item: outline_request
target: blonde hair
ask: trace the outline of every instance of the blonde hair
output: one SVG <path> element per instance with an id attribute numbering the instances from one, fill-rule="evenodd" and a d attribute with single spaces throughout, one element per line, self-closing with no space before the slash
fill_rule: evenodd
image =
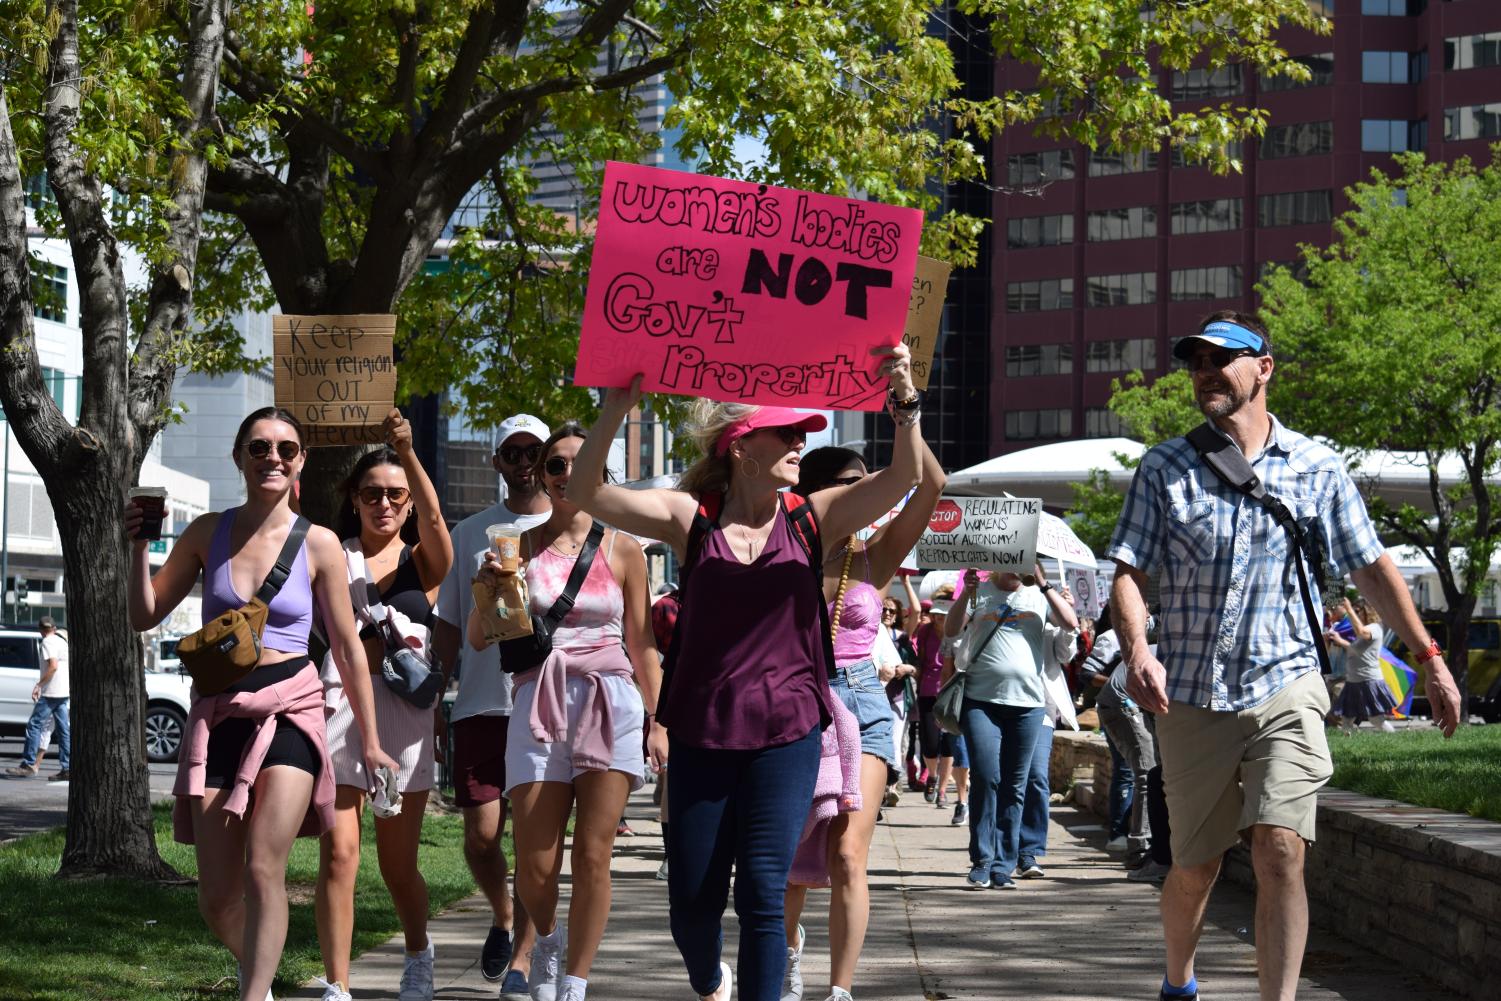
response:
<path id="1" fill-rule="evenodd" d="M 727 455 L 715 455 L 719 439 L 730 426 L 757 411 L 760 407 L 753 405 L 717 402 L 700 398 L 691 405 L 684 432 L 697 446 L 702 456 L 681 475 L 677 488 L 690 493 L 725 492 L 729 488 L 732 472 L 732 459 Z"/>
<path id="2" fill-rule="evenodd" d="M 1380 621 L 1379 613 L 1363 598 L 1355 601 L 1352 605 L 1353 610 L 1360 619 L 1363 625 L 1368 625 L 1374 622 Z"/>

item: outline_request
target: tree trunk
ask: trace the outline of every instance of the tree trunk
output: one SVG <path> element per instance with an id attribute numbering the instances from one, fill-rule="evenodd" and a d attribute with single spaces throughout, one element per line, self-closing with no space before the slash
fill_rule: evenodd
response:
<path id="1" fill-rule="evenodd" d="M 1467 722 L 1470 714 L 1470 702 L 1468 684 L 1468 632 L 1477 601 L 1474 593 L 1457 593 L 1448 596 L 1449 608 L 1446 618 L 1449 632 L 1445 660 L 1452 674 L 1459 693 L 1461 712 L 1461 723 Z"/>
<path id="2" fill-rule="evenodd" d="M 105 875 L 161 880 L 182 878 L 157 854 L 144 737 L 144 682 L 137 654 L 138 641 L 129 627 L 123 582 L 128 568 L 127 543 L 119 529 L 119 508 L 131 472 L 123 456 L 107 450 L 89 453 L 86 463 L 66 476 L 46 478 L 63 543 L 70 641 L 71 699 L 75 733 L 85 738 L 73 742 L 67 835 L 59 875 L 75 877 Z"/>

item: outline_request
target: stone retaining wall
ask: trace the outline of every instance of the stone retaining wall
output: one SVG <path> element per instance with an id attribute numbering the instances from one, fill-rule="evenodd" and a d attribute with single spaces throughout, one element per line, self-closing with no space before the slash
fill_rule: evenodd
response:
<path id="1" fill-rule="evenodd" d="M 1406 967 L 1464 998 L 1492 1001 L 1501 995 L 1501 824 L 1329 788 L 1320 797 L 1317 841 L 1310 849 L 1305 869 L 1311 914 L 1318 923 L 1378 953 L 1399 959 Z M 1055 740 L 1050 772 L 1056 790 L 1073 783 L 1073 801 L 1103 817 L 1107 814 L 1111 759 L 1101 734 L 1060 730 Z M 1237 846 L 1227 856 L 1222 878 L 1254 887 L 1249 851 Z"/>

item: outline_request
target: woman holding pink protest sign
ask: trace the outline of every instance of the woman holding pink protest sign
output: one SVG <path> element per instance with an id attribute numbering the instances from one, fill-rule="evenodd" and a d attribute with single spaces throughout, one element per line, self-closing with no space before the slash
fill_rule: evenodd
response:
<path id="1" fill-rule="evenodd" d="M 889 774 L 896 774 L 893 711 L 877 669 L 874 650 L 882 630 L 883 592 L 927 526 L 946 481 L 942 468 L 924 443 L 922 481 L 900 512 L 863 544 L 853 536 L 827 554 L 823 567 L 824 595 L 829 604 L 836 672 L 830 688 L 859 722 L 861 806 L 858 811 L 836 815 L 829 829 L 827 871 L 832 891 L 829 913 L 831 965 L 829 998 L 848 1000 L 869 919 L 869 892 L 866 876 L 868 853 Z M 869 474 L 860 454 L 846 448 L 824 447 L 803 456 L 796 492 L 810 497 L 828 489 L 860 483 Z M 805 935 L 800 922 L 808 886 L 788 886 L 784 927 L 789 943 L 780 1001 L 800 1001 L 804 992 L 800 966 Z"/>
<path id="2" fill-rule="evenodd" d="M 711 1001 L 728 1001 L 732 985 L 729 965 L 721 961 L 721 926 L 733 866 L 740 941 L 737 972 L 743 1001 L 778 1001 L 787 952 L 783 910 L 785 887 L 795 850 L 810 809 L 820 757 L 821 731 L 832 719 L 830 679 L 837 676 L 823 589 L 824 539 L 842 541 L 890 510 L 921 479 L 919 395 L 912 386 L 908 349 L 899 345 L 871 352 L 884 357 L 879 374 L 889 380 L 889 409 L 897 426 L 891 467 L 849 484 L 834 485 L 809 497 L 783 490 L 797 484 L 806 432 L 827 426 L 824 416 L 783 408 L 698 401 L 691 434 L 703 453 L 675 490 L 629 490 L 601 483 L 610 441 L 641 395 L 639 375 L 630 388 L 610 390 L 599 421 L 579 454 L 567 497 L 595 516 L 632 533 L 666 541 L 680 557 L 682 608 L 668 656 L 657 725 L 667 727 L 673 761 L 668 852 L 671 930 L 696 993 Z"/>

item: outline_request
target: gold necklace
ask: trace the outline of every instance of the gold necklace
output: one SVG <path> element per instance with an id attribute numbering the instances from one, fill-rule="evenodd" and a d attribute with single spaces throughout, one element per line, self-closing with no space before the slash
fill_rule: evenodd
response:
<path id="1" fill-rule="evenodd" d="M 747 562 L 754 562 L 756 558 L 755 544 L 755 540 L 749 527 L 742 523 L 740 525 L 743 537 L 746 544 L 748 553 Z"/>

